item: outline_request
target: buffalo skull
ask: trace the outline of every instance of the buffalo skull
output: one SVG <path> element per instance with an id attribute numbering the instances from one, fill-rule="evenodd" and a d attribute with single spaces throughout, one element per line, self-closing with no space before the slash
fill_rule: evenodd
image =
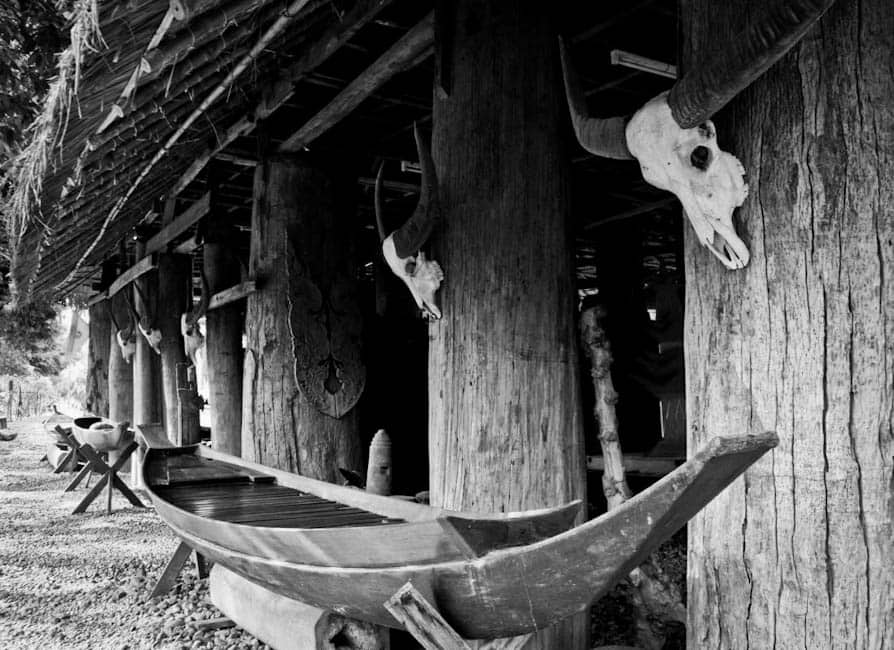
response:
<path id="1" fill-rule="evenodd" d="M 397 230 L 386 236 L 383 223 L 381 193 L 384 163 L 379 167 L 375 188 L 375 210 L 384 258 L 393 273 L 405 283 L 425 319 L 440 319 L 442 314 L 435 301 L 435 295 L 445 275 L 437 261 L 427 259 L 421 248 L 428 239 L 440 216 L 437 200 L 437 179 L 429 147 L 423 140 L 415 123 L 414 132 L 422 173 L 422 184 L 418 204 L 412 216 Z"/>
<path id="2" fill-rule="evenodd" d="M 735 232 L 732 220 L 733 210 L 742 204 L 747 195 L 744 170 L 737 158 L 717 148 L 715 127 L 709 118 L 782 57 L 836 0 L 783 0 L 769 8 L 763 18 L 729 41 L 725 49 L 691 70 L 668 91 L 650 100 L 627 121 L 624 117 L 596 118 L 589 115 L 585 95 L 562 42 L 560 48 L 566 94 L 575 135 L 582 146 L 595 155 L 619 159 L 638 159 L 645 180 L 656 187 L 673 192 L 679 199 L 700 241 L 731 270 L 744 268 L 750 257 L 746 246 Z"/>
<path id="3" fill-rule="evenodd" d="M 743 203 L 747 195 L 748 187 L 744 180 L 744 168 L 736 157 L 718 149 L 714 124 L 709 120 L 694 128 L 683 129 L 674 121 L 667 99 L 667 93 L 663 93 L 648 102 L 634 114 L 626 128 L 626 141 L 631 154 L 639 161 L 644 180 L 658 188 L 672 192 L 680 201 L 687 216 L 699 239 L 728 269 L 740 269 L 746 266 L 750 258 L 748 249 L 737 235 L 732 220 L 733 211 Z"/>

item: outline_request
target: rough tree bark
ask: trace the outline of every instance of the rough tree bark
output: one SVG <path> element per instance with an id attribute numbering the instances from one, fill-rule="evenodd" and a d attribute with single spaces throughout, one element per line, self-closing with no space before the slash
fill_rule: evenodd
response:
<path id="1" fill-rule="evenodd" d="M 446 278 L 439 294 L 445 317 L 430 327 L 429 371 L 431 496 L 433 504 L 453 509 L 494 512 L 543 507 L 586 497 L 572 259 L 566 222 L 569 212 L 569 169 L 562 128 L 567 128 L 558 71 L 556 34 L 544 3 L 495 3 L 482 0 L 463 0 L 439 15 L 440 61 L 453 67 L 439 80 L 449 95 L 435 92 L 433 152 L 440 181 L 444 218 L 433 255 L 445 268 Z M 539 634 L 527 648 L 586 648 L 588 632 L 586 613 Z"/>
<path id="2" fill-rule="evenodd" d="M 108 309 L 108 301 L 104 300 L 89 307 L 89 331 L 85 407 L 86 411 L 104 417 L 109 417 L 109 369 L 111 334 L 112 327 Z"/>
<path id="3" fill-rule="evenodd" d="M 133 366 L 124 360 L 116 338 L 117 331 L 115 327 L 111 327 L 109 334 L 109 345 L 108 390 L 109 410 L 108 417 L 115 421 L 125 421 L 134 422 L 133 403 L 134 390 L 133 385 Z M 121 293 L 109 299 L 106 303 L 110 316 L 114 313 L 114 320 L 121 328 L 128 329 L 130 321 L 130 311 Z"/>
<path id="4" fill-rule="evenodd" d="M 894 282 L 894 87 L 894 13 L 888 0 L 837 3 L 797 47 L 717 119 L 721 142 L 742 158 L 751 186 L 738 226 L 753 255 L 747 270 L 725 272 L 686 227 L 686 360 L 690 451 L 714 435 L 763 429 L 777 430 L 781 444 L 692 522 L 689 533 L 689 645 L 700 648 L 840 647 L 873 648 L 894 647 L 894 437 Z M 682 5 L 686 62 L 704 57 L 770 3 L 723 3 L 689 0 Z"/>
<path id="5" fill-rule="evenodd" d="M 242 381 L 242 335 L 243 329 L 242 304 L 232 303 L 206 313 L 205 349 L 209 391 L 208 400 L 212 441 L 216 449 L 235 455 L 241 455 Z M 240 267 L 234 251 L 235 239 L 231 234 L 231 228 L 215 227 L 211 222 L 203 250 L 203 264 L 211 295 L 236 284 L 240 281 Z"/>
<path id="6" fill-rule="evenodd" d="M 161 382 L 160 359 L 157 353 L 151 348 L 143 335 L 137 330 L 136 335 L 136 347 L 133 359 L 133 424 L 147 424 L 163 422 L 161 392 Z M 132 289 L 124 289 L 133 291 L 133 303 L 144 324 L 153 327 L 157 327 L 156 318 L 159 310 L 157 278 L 157 274 L 153 273 L 136 280 Z M 142 259 L 145 249 L 143 241 L 136 244 L 136 258 Z M 167 438 L 172 439 L 173 431 L 166 431 Z"/>
<path id="7" fill-rule="evenodd" d="M 162 339 L 159 345 L 160 350 L 163 414 L 163 420 L 168 437 L 177 445 L 195 444 L 200 440 L 198 411 L 188 404 L 181 404 L 181 395 L 178 391 L 178 365 L 182 366 L 187 362 L 181 330 L 181 314 L 188 310 L 191 304 L 191 260 L 189 256 L 170 253 L 159 254 L 158 265 L 158 303 L 160 307 L 156 316 L 156 326 L 161 330 Z"/>
<path id="8" fill-rule="evenodd" d="M 350 227 L 344 222 L 354 214 L 339 203 L 341 195 L 328 175 L 295 157 L 279 157 L 259 163 L 255 176 L 250 275 L 258 281 L 260 289 L 248 297 L 246 319 L 246 346 L 244 362 L 242 456 L 278 468 L 333 482 L 340 480 L 338 467 L 360 470 L 362 460 L 357 408 L 350 408 L 338 418 L 320 411 L 319 405 L 328 397 L 355 389 L 365 374 L 359 359 L 359 311 L 351 268 Z M 322 376 L 306 371 L 307 367 L 326 369 Z"/>

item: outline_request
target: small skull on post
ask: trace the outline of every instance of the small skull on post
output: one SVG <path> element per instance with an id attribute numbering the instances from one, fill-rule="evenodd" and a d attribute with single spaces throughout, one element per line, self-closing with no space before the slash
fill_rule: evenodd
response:
<path id="1" fill-rule="evenodd" d="M 412 216 L 397 230 L 386 236 L 382 218 L 381 192 L 384 162 L 379 168 L 375 188 L 375 210 L 384 258 L 394 274 L 403 281 L 426 319 L 440 319 L 442 314 L 435 301 L 435 295 L 445 275 L 437 261 L 427 259 L 421 248 L 428 239 L 440 216 L 437 200 L 437 177 L 429 148 L 420 135 L 418 128 L 414 123 L 414 132 L 422 173 L 422 184 L 418 205 Z"/>
<path id="2" fill-rule="evenodd" d="M 200 319 L 206 314 L 210 298 L 210 291 L 206 275 L 203 271 L 201 275 L 202 285 L 202 291 L 199 306 L 181 315 L 181 334 L 183 338 L 185 355 L 190 359 L 193 366 L 198 367 L 196 354 L 206 341 L 199 324 Z"/>

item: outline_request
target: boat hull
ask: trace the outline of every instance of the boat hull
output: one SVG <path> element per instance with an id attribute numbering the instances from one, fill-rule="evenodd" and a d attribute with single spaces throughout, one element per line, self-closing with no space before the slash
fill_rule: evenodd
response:
<path id="1" fill-rule="evenodd" d="M 209 539 L 203 527 L 190 526 L 188 520 L 167 518 L 165 508 L 156 503 L 160 515 L 187 544 L 220 565 L 278 594 L 351 617 L 393 627 L 400 627 L 383 606 L 385 602 L 408 581 L 428 597 L 453 627 L 465 638 L 495 638 L 519 635 L 548 626 L 587 607 L 631 571 L 775 443 L 775 435 L 717 438 L 684 465 L 612 512 L 570 530 L 532 544 L 496 550 L 477 558 L 451 557 L 447 560 L 386 566 L 363 566 L 349 559 L 341 566 L 326 566 L 265 557 L 263 552 L 244 552 Z M 333 537 L 363 534 L 357 527 L 331 530 Z M 396 553 L 409 542 L 404 533 L 389 540 Z"/>

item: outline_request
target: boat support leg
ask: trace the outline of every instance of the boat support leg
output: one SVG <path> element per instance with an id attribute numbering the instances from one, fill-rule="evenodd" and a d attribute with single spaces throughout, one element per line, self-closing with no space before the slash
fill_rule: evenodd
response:
<path id="1" fill-rule="evenodd" d="M 197 552 L 193 552 L 192 548 L 185 543 L 181 541 L 159 577 L 149 597 L 150 600 L 163 595 L 169 591 L 173 586 L 182 568 L 188 559 L 191 553 L 193 553 L 198 576 L 202 578 L 208 577 L 208 567 L 207 562 L 203 556 Z"/>

